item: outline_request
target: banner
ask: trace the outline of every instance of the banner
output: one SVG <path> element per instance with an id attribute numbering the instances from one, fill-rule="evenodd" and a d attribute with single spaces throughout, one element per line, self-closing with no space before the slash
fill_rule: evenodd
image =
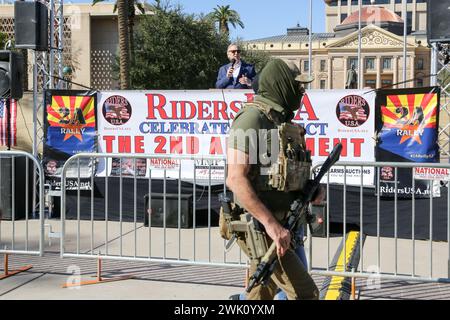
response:
<path id="1" fill-rule="evenodd" d="M 47 183 L 51 185 L 52 189 L 59 189 L 61 186 L 61 170 L 66 160 L 70 157 L 81 152 L 97 152 L 96 124 L 96 93 L 86 91 L 70 90 L 46 90 L 45 95 L 44 126 L 44 132 L 43 164 Z M 67 171 L 67 177 L 74 178 L 67 180 L 66 189 L 89 189 L 91 172 L 96 168 L 89 159 L 84 159 L 79 162 L 72 164 Z M 78 185 L 78 177 L 80 177 L 80 185 Z"/>
<path id="2" fill-rule="evenodd" d="M 439 162 L 439 148 L 437 143 L 439 114 L 439 87 L 387 90 L 381 90 L 377 95 L 377 109 L 379 113 L 377 117 L 377 134 L 376 159 L 380 162 L 404 162 L 433 163 Z M 412 185 L 413 173 L 411 169 L 399 169 L 397 171 L 397 192 L 399 198 L 410 198 L 414 192 L 416 198 L 429 197 L 432 182 L 419 180 L 415 181 L 415 189 Z M 393 197 L 395 192 L 395 171 L 393 167 L 382 167 L 380 171 L 380 195 Z M 432 195 L 438 195 L 438 191 Z"/>
<path id="3" fill-rule="evenodd" d="M 0 144 L 8 147 L 17 145 L 17 101 L 13 99 L 9 100 L 10 99 L 0 99 Z"/>
<path id="4" fill-rule="evenodd" d="M 365 90 L 310 90 L 303 100 L 302 106 L 297 113 L 294 119 L 305 127 L 307 148 L 313 152 L 313 165 L 324 161 L 334 146 L 340 142 L 343 146 L 340 161 L 351 162 L 375 162 L 374 150 L 375 144 L 373 137 L 375 122 L 375 92 Z M 336 167 L 330 169 L 330 182 L 337 183 L 344 183 L 344 178 L 347 185 L 361 185 L 361 169 L 363 177 L 363 186 L 373 186 L 374 169 L 370 167 L 350 167 Z"/>
<path id="5" fill-rule="evenodd" d="M 146 164 L 146 177 L 151 172 L 153 178 L 162 177 L 164 173 L 160 169 L 166 169 L 166 178 L 194 179 L 194 161 L 178 161 L 170 158 L 175 155 L 224 156 L 227 148 L 227 136 L 235 115 L 242 106 L 243 102 L 251 102 L 255 94 L 250 90 L 193 90 L 191 91 L 132 91 L 100 92 L 99 97 L 99 105 L 97 113 L 99 140 L 99 152 L 114 153 L 147 154 L 166 155 L 161 159 L 151 159 Z M 342 161 L 374 161 L 374 119 L 375 93 L 355 90 L 312 90 L 304 97 L 302 106 L 296 113 L 294 121 L 304 125 L 307 133 L 306 140 L 308 148 L 312 151 L 313 163 L 324 161 L 336 143 L 343 143 Z M 223 180 L 224 170 L 224 163 L 219 161 L 211 162 L 202 160 L 197 162 L 196 179 Z M 115 175 L 119 172 L 124 172 L 127 161 L 122 159 L 123 168 L 119 170 L 117 160 L 99 164 L 98 175 Z M 361 179 L 355 175 L 361 168 L 347 168 L 347 183 L 359 184 Z M 364 184 L 373 185 L 373 170 L 364 168 Z M 332 181 L 343 181 L 344 171 L 336 169 L 332 174 Z M 208 169 L 213 169 L 210 178 Z"/>

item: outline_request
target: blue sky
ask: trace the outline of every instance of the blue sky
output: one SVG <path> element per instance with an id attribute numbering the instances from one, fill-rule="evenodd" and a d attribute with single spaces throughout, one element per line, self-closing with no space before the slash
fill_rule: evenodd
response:
<path id="1" fill-rule="evenodd" d="M 309 27 L 309 0 L 170 0 L 170 4 L 180 4 L 184 12 L 193 14 L 208 13 L 212 11 L 218 5 L 228 5 L 239 13 L 245 27 L 244 29 L 230 27 L 230 35 L 231 39 L 241 38 L 244 40 L 252 40 L 272 36 L 286 34 L 286 28 L 296 26 L 298 22 L 302 26 Z M 313 0 L 313 32 L 324 32 L 325 28 L 325 4 L 323 0 Z M 89 0 L 71 0 L 72 3 L 93 2 Z M 153 0 L 146 0 L 148 2 L 153 4 Z"/>
<path id="2" fill-rule="evenodd" d="M 237 29 L 230 27 L 230 35 L 232 39 L 239 37 L 245 40 L 250 40 L 277 35 L 286 34 L 286 28 L 296 26 L 298 22 L 302 26 L 309 27 L 309 0 L 172 0 L 171 3 L 179 3 L 187 13 L 209 13 L 218 5 L 228 5 L 239 13 L 245 26 L 244 30 L 237 26 Z M 324 32 L 325 28 L 325 4 L 323 0 L 313 0 L 313 32 Z"/>

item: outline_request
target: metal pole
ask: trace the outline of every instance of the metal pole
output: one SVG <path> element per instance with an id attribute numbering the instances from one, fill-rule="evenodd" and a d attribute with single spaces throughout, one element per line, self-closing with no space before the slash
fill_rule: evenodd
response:
<path id="1" fill-rule="evenodd" d="M 44 173 L 42 169 L 38 167 L 37 168 L 37 169 L 39 173 L 39 211 L 40 225 L 41 227 L 39 247 L 40 255 L 42 257 L 44 253 L 44 224 L 45 220 L 44 213 Z M 27 164 L 28 166 L 28 157 L 26 157 Z"/>
<path id="2" fill-rule="evenodd" d="M 312 0 L 310 0 L 309 3 L 309 59 L 309 68 L 308 75 L 311 76 L 312 68 Z M 311 83 L 308 84 L 309 89 L 311 89 Z"/>
<path id="3" fill-rule="evenodd" d="M 49 89 L 53 89 L 54 87 L 54 79 L 53 77 L 55 73 L 54 72 L 54 66 L 55 52 L 54 48 L 55 44 L 54 29 L 55 14 L 54 16 L 55 8 L 55 4 L 54 0 L 50 0 L 50 51 L 49 68 L 49 72 L 50 80 Z"/>
<path id="4" fill-rule="evenodd" d="M 449 242 L 450 236 L 450 195 L 450 188 L 448 187 L 447 186 L 448 191 L 447 192 L 447 248 L 449 256 L 448 260 L 447 277 L 450 277 L 450 240 Z"/>
<path id="5" fill-rule="evenodd" d="M 38 75 L 37 62 L 38 64 L 37 58 L 37 54 L 36 50 L 33 50 L 33 104 L 33 145 L 32 149 L 33 153 L 33 156 L 37 157 L 37 120 L 38 100 L 37 102 L 38 96 L 37 81 Z"/>
<path id="6" fill-rule="evenodd" d="M 430 79 L 430 85 L 432 86 L 436 86 L 437 82 L 437 78 L 435 75 L 437 72 L 437 48 L 436 43 L 433 43 L 432 45 L 430 69 L 430 74 L 432 75 Z"/>
<path id="7" fill-rule="evenodd" d="M 404 23 L 404 32 L 403 57 L 403 81 L 405 81 L 407 80 L 406 70 L 407 64 L 406 57 L 407 59 L 406 47 L 407 49 L 407 4 L 406 0 L 402 0 L 402 4 L 403 8 L 402 7 L 403 14 L 402 12 Z M 404 88 L 406 88 L 406 82 L 403 85 Z"/>
<path id="8" fill-rule="evenodd" d="M 63 61 L 64 57 L 63 50 L 63 37 L 64 21 L 63 4 L 63 0 L 60 0 L 59 3 L 60 7 L 59 8 L 59 24 L 58 26 L 59 30 L 59 34 L 58 41 L 59 39 L 58 48 L 58 54 L 59 58 L 58 65 L 58 76 L 60 79 L 58 80 L 58 89 L 62 89 L 63 82 L 60 80 L 61 79 L 63 78 Z"/>
<path id="9" fill-rule="evenodd" d="M 358 16 L 359 14 L 358 21 L 358 89 L 362 89 L 362 69 L 361 52 L 361 48 L 362 42 L 361 44 L 362 37 L 361 26 L 362 4 L 362 0 L 358 0 L 359 11 Z"/>

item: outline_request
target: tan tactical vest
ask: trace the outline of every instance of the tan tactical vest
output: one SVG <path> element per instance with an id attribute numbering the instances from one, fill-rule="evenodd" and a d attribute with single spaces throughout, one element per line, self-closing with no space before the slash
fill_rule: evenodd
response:
<path id="1" fill-rule="evenodd" d="M 277 128 L 278 132 L 279 151 L 276 163 L 269 164 L 268 171 L 268 175 L 261 175 L 260 170 L 255 170 L 249 174 L 255 179 L 249 178 L 256 182 L 256 189 L 260 191 L 267 191 L 274 190 L 287 192 L 294 191 L 301 191 L 304 187 L 310 177 L 311 161 L 310 151 L 306 150 L 306 145 L 304 137 L 305 131 L 303 127 L 297 124 L 290 122 L 285 122 L 281 114 L 268 105 L 258 101 L 250 103 L 246 103 L 244 107 L 253 107 L 259 110 L 274 124 L 274 128 Z M 261 164 L 258 169 L 264 168 Z"/>

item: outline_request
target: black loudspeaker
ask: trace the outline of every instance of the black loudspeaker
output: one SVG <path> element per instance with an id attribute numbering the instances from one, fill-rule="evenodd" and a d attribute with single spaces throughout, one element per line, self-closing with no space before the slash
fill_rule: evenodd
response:
<path id="1" fill-rule="evenodd" d="M 30 219 L 32 218 L 32 191 L 34 184 L 32 183 L 33 171 L 33 162 L 25 157 L 14 157 L 14 168 L 12 164 L 13 158 L 0 157 L 0 202 L 1 220 L 12 220 L 13 214 L 14 212 L 14 219 L 17 220 L 24 219 L 27 212 Z M 26 175 L 26 161 L 29 161 L 28 170 L 28 177 Z M 26 181 L 28 179 L 28 194 L 26 187 Z M 26 204 L 28 204 L 28 208 L 26 208 Z M 14 209 L 13 206 L 13 200 L 14 202 Z"/>
<path id="2" fill-rule="evenodd" d="M 14 24 L 15 34 L 15 48 L 32 49 L 45 52 L 48 48 L 48 10 L 46 5 L 41 2 L 35 1 L 16 1 L 14 4 L 14 16 L 15 20 Z"/>
<path id="3" fill-rule="evenodd" d="M 450 13 L 450 0 L 427 0 L 427 27 L 428 41 L 433 42 L 450 43 L 450 25 L 449 21 Z"/>
<path id="4" fill-rule="evenodd" d="M 152 193 L 151 198 L 151 208 L 149 211 L 149 196 L 145 194 L 145 213 L 144 226 L 149 226 L 149 215 L 151 218 L 151 227 L 164 227 L 164 194 L 160 193 Z M 178 228 L 179 221 L 178 206 L 178 193 L 166 193 L 166 212 L 165 219 L 167 228 Z M 180 228 L 190 228 L 193 226 L 192 207 L 192 195 L 186 194 L 181 194 L 180 224 Z"/>
<path id="5" fill-rule="evenodd" d="M 9 98 L 18 99 L 22 98 L 23 92 L 23 87 L 22 87 L 24 72 L 24 63 L 23 56 L 19 53 L 11 51 L 1 50 L 0 53 L 0 98 Z"/>

